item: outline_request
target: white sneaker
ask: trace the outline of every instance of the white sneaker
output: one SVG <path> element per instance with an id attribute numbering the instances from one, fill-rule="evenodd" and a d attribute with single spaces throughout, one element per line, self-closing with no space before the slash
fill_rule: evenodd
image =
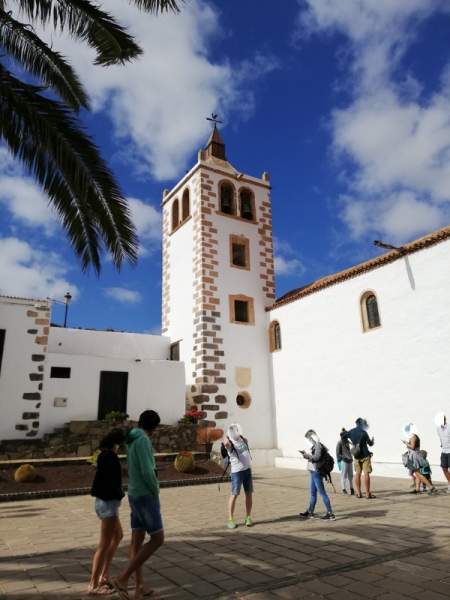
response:
<path id="1" fill-rule="evenodd" d="M 447 492 L 447 494 L 450 494 L 450 485 L 448 485 Z"/>

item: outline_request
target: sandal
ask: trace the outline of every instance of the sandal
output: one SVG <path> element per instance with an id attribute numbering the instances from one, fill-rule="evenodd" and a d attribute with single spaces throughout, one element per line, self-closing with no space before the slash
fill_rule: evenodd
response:
<path id="1" fill-rule="evenodd" d="M 111 579 L 111 584 L 113 588 L 113 589 L 119 596 L 120 600 L 130 600 L 130 598 L 128 592 L 126 588 L 121 587 L 116 578 Z"/>
<path id="2" fill-rule="evenodd" d="M 363 498 L 362 497 L 362 495 L 360 494 L 356 494 L 355 492 L 355 497 L 359 499 Z"/>
<path id="3" fill-rule="evenodd" d="M 111 588 L 104 585 L 99 585 L 99 586 L 95 588 L 91 586 L 88 587 L 87 594 L 89 596 L 106 596 L 111 595 L 114 593 L 114 589 Z"/>
<path id="4" fill-rule="evenodd" d="M 377 497 L 374 494 L 370 493 L 369 495 L 365 496 L 367 500 L 368 499 L 374 499 Z"/>

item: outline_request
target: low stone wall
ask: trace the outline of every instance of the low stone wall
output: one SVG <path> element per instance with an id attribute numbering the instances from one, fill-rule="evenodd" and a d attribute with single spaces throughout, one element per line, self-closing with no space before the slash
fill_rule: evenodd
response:
<path id="1" fill-rule="evenodd" d="M 19 460 L 33 458 L 58 458 L 82 456 L 89 456 L 97 449 L 102 438 L 112 427 L 103 421 L 73 421 L 45 436 L 40 440 L 12 440 L 0 442 L 0 460 Z M 153 447 L 156 452 L 177 452 L 181 450 L 199 451 L 204 452 L 209 450 L 209 445 L 197 443 L 199 426 L 195 425 L 181 424 L 177 425 L 160 425 L 152 436 Z M 136 424 L 131 422 L 126 424 L 127 428 Z"/>

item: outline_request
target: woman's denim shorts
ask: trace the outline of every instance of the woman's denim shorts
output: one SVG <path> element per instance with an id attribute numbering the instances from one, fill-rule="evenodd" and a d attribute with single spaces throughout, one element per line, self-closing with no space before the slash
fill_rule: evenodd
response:
<path id="1" fill-rule="evenodd" d="M 116 517 L 118 516 L 121 502 L 120 500 L 111 500 L 105 501 L 99 498 L 95 498 L 95 511 L 98 517 L 101 519 Z"/>

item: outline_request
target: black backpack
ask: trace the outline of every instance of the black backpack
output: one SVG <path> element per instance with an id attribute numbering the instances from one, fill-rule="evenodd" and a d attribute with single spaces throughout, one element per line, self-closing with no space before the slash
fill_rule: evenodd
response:
<path id="1" fill-rule="evenodd" d="M 324 479 L 332 484 L 331 474 L 334 468 L 335 461 L 328 451 L 326 447 L 322 445 L 322 452 L 319 460 L 315 463 L 317 471 Z"/>
<path id="2" fill-rule="evenodd" d="M 221 455 L 225 462 L 225 468 L 224 472 L 222 476 L 224 476 L 230 465 L 230 454 L 234 452 L 238 458 L 239 457 L 239 453 L 230 438 L 227 438 L 231 446 L 231 447 L 228 451 L 223 442 L 222 442 L 220 449 Z M 245 444 L 251 456 L 250 450 L 249 448 L 247 439 L 240 435 L 240 438 Z"/>

